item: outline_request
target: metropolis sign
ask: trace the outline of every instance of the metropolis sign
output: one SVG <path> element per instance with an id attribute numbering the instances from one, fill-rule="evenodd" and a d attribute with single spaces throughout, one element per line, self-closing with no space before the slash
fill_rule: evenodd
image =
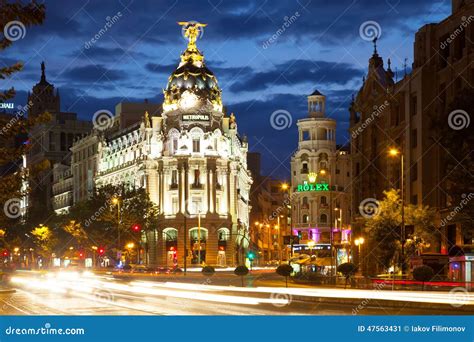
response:
<path id="1" fill-rule="evenodd" d="M 185 121 L 202 121 L 200 122 L 209 121 L 210 119 L 210 115 L 208 114 L 183 114 L 182 116 L 182 120 Z"/>
<path id="2" fill-rule="evenodd" d="M 297 190 L 298 192 L 309 191 L 329 191 L 329 184 L 325 183 L 311 183 L 305 182 L 302 184 L 298 184 L 297 186 Z"/>

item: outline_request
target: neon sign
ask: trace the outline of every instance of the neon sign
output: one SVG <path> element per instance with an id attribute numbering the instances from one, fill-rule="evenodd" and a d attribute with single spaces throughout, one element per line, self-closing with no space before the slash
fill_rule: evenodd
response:
<path id="1" fill-rule="evenodd" d="M 325 183 L 319 183 L 311 184 L 305 181 L 303 184 L 298 184 L 297 186 L 297 190 L 298 192 L 309 191 L 329 191 L 329 184 Z"/>

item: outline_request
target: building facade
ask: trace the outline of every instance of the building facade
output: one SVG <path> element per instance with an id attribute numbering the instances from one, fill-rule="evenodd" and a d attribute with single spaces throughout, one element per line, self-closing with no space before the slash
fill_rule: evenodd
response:
<path id="1" fill-rule="evenodd" d="M 145 112 L 140 123 L 120 130 L 98 143 L 98 171 L 95 180 L 97 186 L 108 184 L 123 184 L 146 188 L 152 201 L 157 204 L 160 214 L 158 227 L 147 233 L 148 263 L 171 266 L 176 265 L 204 263 L 223 266 L 243 263 L 249 243 L 249 194 L 252 181 L 247 165 L 247 142 L 239 136 L 235 116 L 224 114 L 220 89 L 216 78 L 204 63 L 204 55 L 196 48 L 196 39 L 200 28 L 199 24 L 187 23 L 184 29 L 189 40 L 187 48 L 181 55 L 181 61 L 170 77 L 164 93 L 163 111 L 161 115 L 151 115 Z"/>
<path id="2" fill-rule="evenodd" d="M 93 125 L 88 121 L 78 119 L 76 113 L 64 112 L 60 112 L 60 100 L 59 91 L 55 89 L 53 85 L 46 81 L 45 66 L 42 62 L 41 69 L 41 77 L 40 82 L 35 85 L 32 92 L 28 94 L 29 111 L 28 114 L 32 118 L 47 112 L 51 114 L 51 121 L 33 127 L 29 132 L 29 140 L 30 148 L 26 156 L 27 166 L 30 170 L 30 174 L 29 185 L 31 189 L 29 201 L 30 209 L 36 209 L 44 211 L 42 208 L 52 209 L 53 205 L 53 166 L 57 163 L 70 165 L 71 159 L 71 153 L 69 149 L 73 144 L 74 140 L 82 137 L 89 133 Z M 37 170 L 37 172 L 31 172 L 31 170 Z"/>
<path id="3" fill-rule="evenodd" d="M 367 76 L 350 107 L 351 152 L 353 180 L 352 195 L 353 226 L 359 234 L 363 234 L 363 222 L 359 207 L 364 200 L 371 198 L 379 200 L 383 198 L 383 191 L 391 188 L 400 189 L 403 181 L 405 203 L 420 206 L 429 206 L 437 211 L 437 220 L 436 224 L 442 233 L 439 240 L 431 245 L 431 251 L 446 254 L 453 245 L 472 244 L 472 241 L 464 241 L 459 223 L 453 222 L 449 225 L 441 226 L 439 221 L 445 211 L 449 212 L 451 206 L 446 177 L 445 163 L 449 157 L 435 126 L 436 121 L 448 110 L 449 106 L 463 90 L 471 89 L 474 82 L 474 70 L 472 63 L 474 52 L 474 31 L 473 18 L 474 1 L 452 0 L 452 15 L 438 23 L 428 24 L 419 29 L 415 37 L 412 71 L 404 74 L 400 80 L 396 79 L 388 59 L 386 68 L 381 56 L 375 51 L 370 59 Z M 402 151 L 404 159 L 404 179 L 401 179 L 401 164 L 399 159 L 388 158 L 387 152 L 390 147 L 396 147 Z M 367 251 L 371 251 L 371 246 L 364 246 Z"/>
<path id="4" fill-rule="evenodd" d="M 299 236 L 299 242 L 293 246 L 293 254 L 320 254 L 321 263 L 326 258 L 325 266 L 329 266 L 328 261 L 334 266 L 349 260 L 351 234 L 350 213 L 350 161 L 347 149 L 336 146 L 336 121 L 325 114 L 326 104 L 326 97 L 317 90 L 308 96 L 308 117 L 298 120 L 298 147 L 291 161 L 291 226 L 293 235 Z M 333 258 L 330 253 L 332 248 Z"/>

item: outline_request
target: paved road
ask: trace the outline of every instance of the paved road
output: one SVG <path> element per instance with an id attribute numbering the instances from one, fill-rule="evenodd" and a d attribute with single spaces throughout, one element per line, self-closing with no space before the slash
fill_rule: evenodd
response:
<path id="1" fill-rule="evenodd" d="M 26 274 L 17 276 L 11 284 L 16 289 L 16 293 L 0 293 L 1 314 L 6 315 L 349 315 L 353 314 L 354 305 L 311 303 L 294 300 L 291 296 L 279 293 L 254 293 L 240 292 L 234 288 L 214 290 L 209 287 L 190 284 L 148 282 L 132 280 L 118 280 L 106 277 L 70 278 L 59 278 Z M 361 299 L 362 308 L 357 313 L 363 315 L 456 314 L 453 310 L 445 311 L 424 309 L 394 308 L 373 306 Z"/>

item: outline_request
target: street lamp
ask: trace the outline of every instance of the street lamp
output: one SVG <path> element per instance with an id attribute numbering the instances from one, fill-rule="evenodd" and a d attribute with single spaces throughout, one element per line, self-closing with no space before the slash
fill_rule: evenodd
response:
<path id="1" fill-rule="evenodd" d="M 310 255 L 312 256 L 313 253 L 312 252 L 313 247 L 315 246 L 315 241 L 313 240 L 309 240 L 307 244 L 310 250 Z"/>
<path id="2" fill-rule="evenodd" d="M 363 237 L 360 237 L 354 240 L 354 244 L 358 247 L 358 265 L 360 271 L 361 269 L 361 246 L 364 242 L 365 241 Z"/>
<path id="3" fill-rule="evenodd" d="M 404 208 L 404 157 L 403 153 L 401 149 L 393 148 L 389 148 L 389 157 L 396 157 L 400 154 L 400 159 L 401 179 L 400 183 L 401 193 L 401 227 L 400 231 L 401 235 L 400 242 L 401 240 L 401 267 L 402 275 L 404 274 L 405 262 L 404 258 L 405 254 L 404 252 L 405 236 L 405 231 Z"/>
<path id="4" fill-rule="evenodd" d="M 112 198 L 112 203 L 117 206 L 117 231 L 118 237 L 117 244 L 118 246 L 122 245 L 120 243 L 120 201 L 119 197 L 116 197 Z M 119 254 L 120 252 L 118 251 L 117 253 Z"/>

